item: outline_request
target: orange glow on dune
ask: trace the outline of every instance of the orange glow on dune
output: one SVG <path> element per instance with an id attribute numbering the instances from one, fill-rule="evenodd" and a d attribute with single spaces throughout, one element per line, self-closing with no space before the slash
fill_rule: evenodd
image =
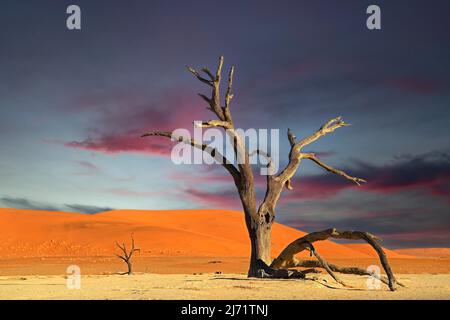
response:
<path id="1" fill-rule="evenodd" d="M 141 250 L 141 256 L 211 256 L 248 257 L 250 253 L 250 246 L 242 212 L 235 211 L 215 210 L 177 210 L 155 211 L 133 210 L 116 210 L 90 215 L 86 214 L 16 209 L 0 209 L 0 258 L 11 257 L 104 256 L 112 256 L 115 251 L 115 241 L 129 243 L 131 233 L 134 233 L 136 244 Z M 358 245 L 342 245 L 327 240 L 314 245 L 324 257 L 355 258 L 365 258 L 373 256 L 371 248 Z M 272 253 L 275 256 L 288 244 L 306 233 L 277 223 L 273 226 Z M 387 249 L 388 256 L 396 257 L 401 255 Z M 308 256 L 308 252 L 303 252 L 303 256 Z"/>

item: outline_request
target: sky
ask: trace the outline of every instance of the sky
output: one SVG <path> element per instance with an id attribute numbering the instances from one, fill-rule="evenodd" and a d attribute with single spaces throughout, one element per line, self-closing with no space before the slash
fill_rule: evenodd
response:
<path id="1" fill-rule="evenodd" d="M 308 147 L 308 151 L 317 152 L 326 163 L 369 181 L 366 185 L 359 187 L 310 163 L 303 162 L 293 182 L 294 191 L 284 191 L 277 209 L 277 221 L 308 232 L 331 227 L 369 231 L 380 236 L 387 247 L 450 247 L 450 26 L 448 1 L 242 1 L 166 1 L 4 0 L 0 12 L 0 206 L 93 213 L 111 209 L 164 209 L 209 208 L 241 209 L 231 177 L 219 166 L 173 164 L 170 159 L 172 144 L 163 138 L 141 139 L 140 135 L 146 131 L 192 128 L 192 120 L 208 120 L 214 117 L 196 93 L 209 93 L 206 87 L 186 71 L 185 65 L 215 69 L 220 54 L 225 56 L 225 68 L 235 65 L 234 94 L 231 110 L 237 128 L 280 129 L 280 151 L 282 164 L 288 159 L 289 146 L 285 131 L 290 127 L 298 138 L 309 135 L 332 117 L 341 116 L 352 125 L 325 137 Z M 66 9 L 72 3 L 81 7 L 81 30 L 67 30 Z M 381 30 L 368 30 L 366 9 L 371 3 L 381 7 Z M 256 187 L 259 200 L 264 193 L 264 185 L 258 182 Z"/>

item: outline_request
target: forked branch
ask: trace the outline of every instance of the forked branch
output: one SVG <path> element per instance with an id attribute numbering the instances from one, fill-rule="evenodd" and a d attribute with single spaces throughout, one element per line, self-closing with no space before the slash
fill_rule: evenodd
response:
<path id="1" fill-rule="evenodd" d="M 339 128 L 343 127 L 348 126 L 350 125 L 343 120 L 341 116 L 340 116 L 330 120 L 314 133 L 311 135 L 303 139 L 299 142 L 294 145 L 294 149 L 298 151 L 299 152 L 304 146 L 308 145 L 317 140 L 321 137 L 333 132 Z"/>
<path id="2" fill-rule="evenodd" d="M 219 62 L 215 76 L 210 72 L 208 68 L 204 67 L 202 70 L 209 78 L 209 80 L 203 77 L 200 72 L 193 68 L 189 66 L 187 66 L 188 71 L 192 73 L 197 79 L 206 84 L 212 87 L 212 92 L 211 97 L 207 97 L 207 96 L 203 94 L 199 94 L 204 100 L 208 102 L 211 111 L 213 111 L 219 119 L 223 121 L 228 121 L 232 119 L 225 116 L 224 107 L 223 109 L 221 105 L 220 90 L 220 86 L 222 69 L 224 60 L 223 55 L 219 59 Z M 229 90 L 231 90 L 231 85 L 229 85 Z"/>
<path id="3" fill-rule="evenodd" d="M 287 186 L 290 186 L 289 180 L 293 177 L 297 170 L 301 161 L 301 159 L 305 158 L 307 154 L 301 153 L 302 148 L 308 145 L 317 140 L 321 137 L 333 132 L 339 128 L 350 125 L 343 121 L 342 117 L 338 117 L 330 120 L 318 130 L 314 133 L 298 142 L 296 142 L 296 138 L 290 129 L 288 131 L 288 138 L 291 145 L 291 148 L 289 156 L 289 162 L 282 172 L 278 176 L 277 178 L 280 179 L 283 184 L 287 183 Z M 315 163 L 317 163 L 325 168 L 333 169 L 327 165 L 323 166 L 320 161 Z M 334 169 L 328 171 L 335 173 L 342 172 L 342 171 Z M 312 159 L 315 155 L 309 154 Z M 363 182 L 362 179 L 358 179 L 359 182 Z M 354 182 L 356 180 L 350 179 Z M 345 177 L 347 175 L 341 175 Z"/>
<path id="4" fill-rule="evenodd" d="M 296 138 L 291 129 L 288 129 L 287 135 L 291 148 L 289 155 L 289 162 L 285 167 L 278 175 L 268 176 L 267 190 L 263 201 L 260 206 L 260 210 L 266 210 L 271 213 L 274 213 L 276 204 L 284 188 L 292 191 L 293 188 L 291 181 L 298 169 L 302 160 L 308 158 L 328 171 L 343 177 L 359 185 L 366 181 L 363 179 L 351 176 L 343 171 L 332 167 L 324 163 L 313 154 L 311 153 L 302 153 L 301 151 L 304 146 L 308 145 L 323 136 L 349 124 L 345 123 L 340 116 L 329 121 L 314 133 L 298 142 L 297 143 Z"/>

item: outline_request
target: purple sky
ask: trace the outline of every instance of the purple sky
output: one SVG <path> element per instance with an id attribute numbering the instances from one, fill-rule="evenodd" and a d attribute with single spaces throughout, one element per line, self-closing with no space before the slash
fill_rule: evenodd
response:
<path id="1" fill-rule="evenodd" d="M 164 139 L 141 140 L 138 135 L 149 130 L 169 130 L 180 127 L 191 128 L 193 120 L 209 120 L 212 116 L 196 93 L 208 90 L 185 70 L 185 65 L 215 68 L 219 55 L 225 55 L 225 67 L 235 64 L 235 98 L 231 106 L 236 126 L 280 129 L 282 159 L 286 158 L 289 150 L 285 132 L 289 126 L 299 138 L 310 134 L 330 118 L 340 115 L 353 126 L 341 129 L 310 146 L 309 151 L 321 152 L 324 162 L 370 181 L 360 188 L 309 163 L 302 164 L 291 192 L 284 192 L 278 208 L 277 220 L 306 231 L 330 227 L 367 230 L 380 236 L 389 247 L 450 246 L 450 26 L 448 1 L 220 1 L 58 1 L 2 1 L 0 19 L 0 206 L 51 209 L 91 213 L 111 208 L 164 209 L 191 208 L 220 208 L 239 209 L 239 202 L 232 181 L 221 167 L 199 166 L 175 166 L 170 160 L 171 145 Z M 382 9 L 382 31 L 369 31 L 365 26 L 365 8 L 375 2 Z M 65 26 L 66 6 L 77 3 L 82 9 L 82 31 L 68 31 Z M 264 193 L 263 184 L 258 184 L 258 195 Z"/>

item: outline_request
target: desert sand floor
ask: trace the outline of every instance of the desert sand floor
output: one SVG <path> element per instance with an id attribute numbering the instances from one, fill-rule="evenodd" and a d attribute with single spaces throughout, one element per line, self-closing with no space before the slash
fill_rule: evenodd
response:
<path id="1" fill-rule="evenodd" d="M 110 275 L 126 271 L 126 265 L 116 257 L 43 257 L 41 258 L 16 258 L 0 259 L 0 276 L 55 275 L 65 275 L 67 267 L 71 265 L 79 265 L 83 275 Z M 161 274 L 192 274 L 220 272 L 226 274 L 245 274 L 248 269 L 248 257 L 184 257 L 180 256 L 154 257 L 147 257 L 135 256 L 133 263 L 134 271 L 138 273 Z M 388 259 L 395 274 L 443 274 L 450 273 L 450 259 L 436 259 L 422 258 L 420 259 Z M 364 269 L 371 265 L 377 265 L 381 268 L 378 258 L 341 259 L 333 258 L 327 262 L 347 267 L 356 266 Z"/>
<path id="2" fill-rule="evenodd" d="M 379 290 L 369 290 L 366 285 L 367 277 L 348 275 L 341 275 L 342 279 L 354 288 L 344 288 L 337 284 L 327 275 L 317 275 L 315 280 L 276 280 L 248 279 L 242 274 L 209 274 L 192 275 L 174 274 L 170 275 L 152 274 L 136 274 L 131 276 L 111 275 L 91 275 L 81 276 L 81 289 L 68 289 L 66 285 L 67 278 L 60 276 L 29 276 L 25 277 L 9 276 L 0 277 L 0 299 L 134 299 L 271 299 L 443 299 L 450 299 L 450 274 L 401 274 L 396 276 L 406 287 L 394 292 L 389 291 L 384 284 Z"/>

